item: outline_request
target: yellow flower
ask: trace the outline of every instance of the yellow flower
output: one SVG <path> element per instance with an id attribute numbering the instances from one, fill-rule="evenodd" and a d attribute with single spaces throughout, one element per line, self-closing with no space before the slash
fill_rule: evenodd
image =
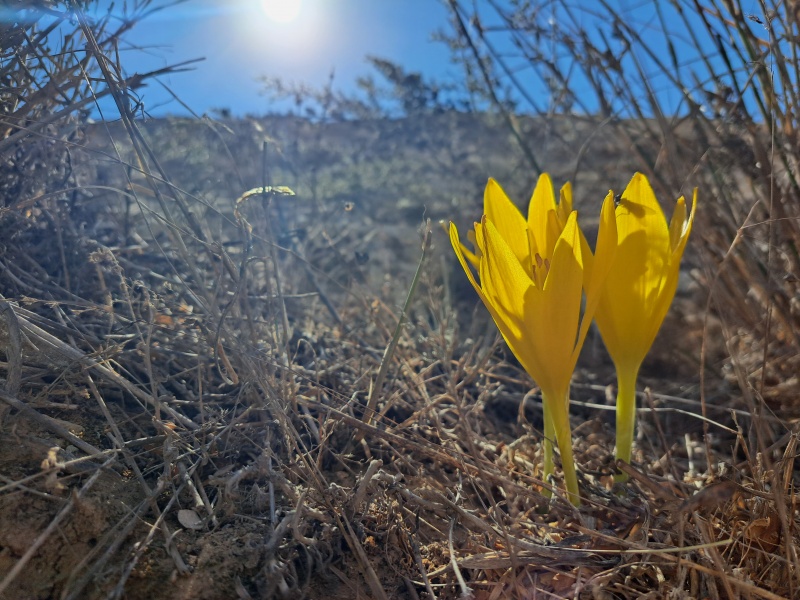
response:
<path id="1" fill-rule="evenodd" d="M 635 385 L 641 363 L 653 343 L 674 296 L 678 282 L 680 263 L 694 220 L 697 193 L 694 189 L 691 214 L 687 217 L 686 201 L 683 197 L 678 199 L 669 226 L 646 176 L 636 173 L 624 191 L 616 211 L 618 245 L 613 267 L 608 275 L 600 303 L 595 314 L 595 319 L 602 337 L 616 368 L 618 381 L 616 457 L 629 463 L 635 423 Z"/>
<path id="2" fill-rule="evenodd" d="M 539 178 L 529 204 L 527 221 L 497 182 L 490 177 L 484 192 L 484 214 L 494 223 L 500 234 L 506 241 L 522 265 L 531 265 L 531 255 L 550 256 L 555 246 L 556 240 L 566 224 L 567 218 L 572 210 L 571 186 L 568 182 L 561 190 L 560 202 L 556 204 L 553 185 L 548 173 L 544 173 Z M 470 230 L 467 237 L 475 249 L 473 253 L 461 243 L 461 248 L 465 256 L 477 270 L 481 253 L 476 243 L 474 230 Z M 528 229 L 531 233 L 529 241 Z"/>
<path id="3" fill-rule="evenodd" d="M 611 264 L 616 243 L 613 197 L 609 195 L 604 204 L 598 241 L 598 257 L 593 260 L 577 224 L 577 213 L 571 209 L 571 193 L 569 188 L 562 189 L 560 206 L 556 206 L 552 185 L 547 175 L 540 178 L 530 203 L 527 222 L 494 180 L 489 181 L 485 194 L 485 214 L 474 230 L 475 253 L 466 254 L 455 225 L 450 223 L 451 243 L 470 281 L 486 306 L 511 350 L 540 387 L 543 399 L 545 431 L 545 476 L 552 472 L 552 441 L 554 436 L 560 450 L 569 499 L 576 504 L 580 503 L 572 449 L 568 411 L 570 379 L 602 291 L 602 281 Z M 480 283 L 472 274 L 468 261 L 477 267 Z M 584 288 L 586 292 L 585 310 L 581 313 Z"/>

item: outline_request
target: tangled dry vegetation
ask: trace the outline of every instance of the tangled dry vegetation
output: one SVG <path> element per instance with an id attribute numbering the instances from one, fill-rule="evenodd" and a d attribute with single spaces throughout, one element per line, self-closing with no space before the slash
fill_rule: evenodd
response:
<path id="1" fill-rule="evenodd" d="M 584 504 L 577 510 L 540 480 L 541 409 L 530 381 L 507 351 L 452 261 L 445 236 L 422 219 L 455 216 L 462 226 L 476 217 L 486 176 L 509 181 L 508 190 L 522 200 L 536 178 L 511 135 L 490 117 L 449 114 L 401 121 L 318 125 L 287 118 L 219 122 L 204 120 L 138 122 L 125 110 L 121 124 L 36 129 L 42 114 L 26 125 L 4 116 L 4 205 L 0 212 L 0 346 L 4 355 L 0 457 L 0 596 L 12 598 L 535 598 L 793 598 L 800 588 L 795 463 L 797 443 L 795 255 L 783 249 L 798 242 L 794 188 L 777 181 L 773 192 L 786 214 L 770 218 L 759 177 L 733 168 L 705 186 L 733 190 L 755 181 L 750 204 L 725 205 L 705 191 L 685 283 L 643 374 L 638 450 L 633 465 L 613 465 L 613 419 L 606 399 L 613 372 L 598 341 L 587 349 L 573 389 L 573 426 Z M 541 136 L 549 158 L 542 164 L 559 182 L 574 175 L 581 211 L 595 212 L 608 186 L 620 187 L 645 156 L 659 155 L 659 141 L 638 135 L 634 153 L 628 135 L 597 135 L 598 121 L 563 118 L 517 120 L 524 137 Z M 715 147 L 731 164 L 760 143 L 758 134 L 730 135 Z M 760 219 L 782 229 L 766 239 L 753 224 Z M 419 263 L 419 284 L 404 314 L 402 307 Z M 786 262 L 785 272 L 763 258 L 770 247 Z M 630 483 L 613 485 L 616 466 L 630 473 Z M 701 144 L 697 129 L 680 133 Z"/>

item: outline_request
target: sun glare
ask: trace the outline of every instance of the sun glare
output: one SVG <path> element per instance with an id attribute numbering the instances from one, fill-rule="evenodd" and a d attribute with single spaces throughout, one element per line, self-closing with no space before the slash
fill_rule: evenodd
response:
<path id="1" fill-rule="evenodd" d="M 271 20 L 277 23 L 289 23 L 295 20 L 299 16 L 301 5 L 301 0 L 261 0 L 262 9 L 267 17 Z"/>

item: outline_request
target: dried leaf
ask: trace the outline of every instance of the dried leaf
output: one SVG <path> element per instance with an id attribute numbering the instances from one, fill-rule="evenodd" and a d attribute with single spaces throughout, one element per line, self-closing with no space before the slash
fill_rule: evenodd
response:
<path id="1" fill-rule="evenodd" d="M 201 530 L 204 528 L 202 520 L 194 510 L 188 509 L 182 509 L 178 511 L 178 521 L 184 528 L 194 530 Z"/>

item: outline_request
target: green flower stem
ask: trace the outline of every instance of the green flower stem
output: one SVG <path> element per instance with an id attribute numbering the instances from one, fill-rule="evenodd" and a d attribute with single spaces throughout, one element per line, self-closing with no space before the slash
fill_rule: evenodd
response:
<path id="1" fill-rule="evenodd" d="M 548 421 L 555 434 L 555 438 L 561 455 L 562 464 L 568 499 L 575 506 L 580 506 L 580 498 L 572 446 L 571 431 L 568 412 L 568 393 L 551 396 L 543 393 L 543 401 L 550 416 L 545 419 L 545 429 L 547 434 Z M 549 440 L 545 440 L 545 451 Z M 552 462 L 552 445 L 550 459 Z"/>
<path id="2" fill-rule="evenodd" d="M 639 368 L 639 364 L 633 367 L 617 368 L 617 375 L 618 391 L 616 407 L 616 458 L 630 463 L 631 459 L 632 447 L 636 418 L 636 384 Z M 626 481 L 628 475 L 622 474 L 615 477 L 616 481 Z"/>
<path id="3" fill-rule="evenodd" d="M 544 430 L 543 453 L 543 480 L 547 483 L 550 476 L 554 471 L 554 453 L 553 442 L 555 439 L 555 430 L 552 419 L 551 412 L 549 408 L 549 402 L 543 396 L 543 412 Z M 549 498 L 551 494 L 549 489 L 544 489 L 544 495 Z"/>

